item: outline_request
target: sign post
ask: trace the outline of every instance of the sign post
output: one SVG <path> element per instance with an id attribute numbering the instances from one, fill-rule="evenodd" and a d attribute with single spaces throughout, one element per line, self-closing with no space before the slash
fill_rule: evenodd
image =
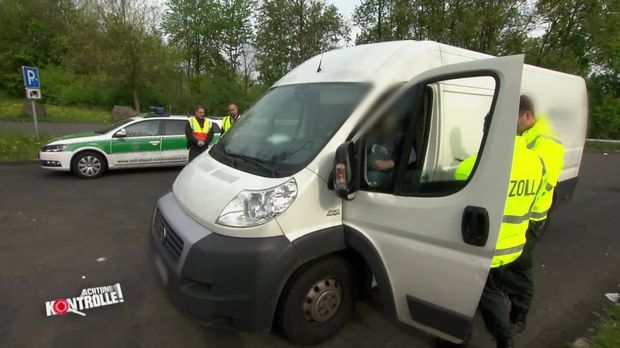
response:
<path id="1" fill-rule="evenodd" d="M 35 135 L 37 140 L 39 139 L 38 124 L 37 120 L 35 100 L 37 99 L 41 99 L 40 86 L 40 82 L 39 77 L 38 68 L 34 67 L 22 66 L 22 71 L 24 79 L 24 83 L 26 91 L 26 96 L 31 102 L 32 111 L 33 115 L 33 121 L 35 129 Z"/>

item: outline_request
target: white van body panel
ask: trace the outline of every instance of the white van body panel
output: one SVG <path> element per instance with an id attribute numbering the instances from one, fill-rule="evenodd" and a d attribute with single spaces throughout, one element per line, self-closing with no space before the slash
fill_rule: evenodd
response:
<path id="1" fill-rule="evenodd" d="M 564 73 L 529 65 L 524 65 L 521 89 L 521 93 L 529 96 L 534 102 L 536 114 L 548 117 L 557 136 L 565 148 L 564 166 L 559 181 L 561 182 L 578 176 L 587 129 L 588 102 L 586 84 L 584 79 L 578 76 Z M 441 44 L 440 47 L 442 58 L 444 64 L 454 64 L 479 59 L 484 59 L 492 56 L 464 49 Z M 471 139 L 478 139 L 475 133 L 465 133 L 464 142 L 469 134 Z"/>
<path id="2" fill-rule="evenodd" d="M 220 213 L 233 198 L 243 190 L 261 190 L 278 186 L 291 178 L 269 178 L 253 175 L 227 166 L 217 161 L 205 152 L 187 165 L 178 176 L 173 184 L 173 193 L 179 205 L 184 212 L 209 230 L 232 237 L 250 238 L 267 237 L 282 235 L 282 231 L 274 219 L 262 225 L 244 228 L 234 228 L 221 225 L 215 223 Z"/>

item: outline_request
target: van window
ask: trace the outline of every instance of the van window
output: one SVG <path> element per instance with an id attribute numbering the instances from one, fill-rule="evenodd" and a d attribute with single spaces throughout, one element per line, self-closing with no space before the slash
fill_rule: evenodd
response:
<path id="1" fill-rule="evenodd" d="M 270 177 L 284 177 L 295 173 L 307 165 L 318 153 L 331 138 L 357 106 L 369 89 L 369 85 L 360 83 L 312 83 L 276 87 L 270 90 L 249 110 L 237 122 L 233 128 L 210 150 L 210 154 L 218 161 L 253 174 Z"/>
<path id="2" fill-rule="evenodd" d="M 376 124 L 364 139 L 364 161 L 362 190 L 409 195 L 443 195 L 455 192 L 465 185 L 477 160 L 473 156 L 477 154 L 481 146 L 486 115 L 490 112 L 495 90 L 495 79 L 491 77 L 470 77 L 430 83 L 423 90 L 422 105 L 414 105 L 416 86 L 410 88 L 388 107 Z M 461 168 L 466 175 L 459 177 L 456 170 L 463 161 L 467 161 Z M 471 164 L 469 168 L 464 167 Z"/>
<path id="3" fill-rule="evenodd" d="M 413 116 L 414 108 L 413 99 L 415 90 L 412 88 L 406 92 L 386 110 L 380 119 L 375 125 L 365 139 L 364 145 L 365 165 L 363 169 L 365 186 L 368 190 L 383 192 L 391 192 L 393 188 L 395 173 L 400 160 L 409 123 Z M 411 152 L 410 162 L 415 162 L 416 158 L 416 152 L 414 148 Z"/>
<path id="4" fill-rule="evenodd" d="M 426 116 L 428 123 L 424 156 L 415 166 L 408 166 L 405 170 L 400 192 L 404 194 L 415 194 L 446 195 L 457 191 L 464 187 L 474 168 L 477 160 L 474 156 L 478 154 L 481 147 L 484 135 L 485 121 L 491 110 L 496 86 L 494 77 L 487 76 L 448 80 L 429 84 L 428 88 L 432 89 L 437 98 L 427 106 Z"/>

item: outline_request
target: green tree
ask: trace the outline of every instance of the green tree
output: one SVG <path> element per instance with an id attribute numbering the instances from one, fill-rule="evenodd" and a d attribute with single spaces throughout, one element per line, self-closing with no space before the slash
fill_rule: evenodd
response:
<path id="1" fill-rule="evenodd" d="M 0 0 L 0 88 L 12 95 L 17 96 L 23 94 L 23 87 L 20 66 L 27 65 L 43 68 L 50 64 L 60 64 L 63 57 L 68 51 L 68 39 L 69 32 L 67 24 L 74 12 L 74 3 L 70 0 Z"/>
<path id="2" fill-rule="evenodd" d="M 102 51 L 100 57 L 105 63 L 104 67 L 110 76 L 116 76 L 123 81 L 131 92 L 134 110 L 141 110 L 140 95 L 140 90 L 148 84 L 149 78 L 155 76 L 160 64 L 158 53 L 163 45 L 160 34 L 155 25 L 155 18 L 156 12 L 154 8 L 138 0 L 101 0 L 99 4 L 99 16 L 102 24 L 103 34 L 100 40 Z"/>
<path id="3" fill-rule="evenodd" d="M 410 39 L 421 40 L 433 40 L 491 54 L 519 49 L 523 40 L 533 24 L 533 10 L 527 0 L 508 1 L 498 0 L 493 1 L 483 0 L 364 0 L 355 10 L 353 20 L 362 29 L 357 39 L 357 43 Z"/>
<path id="4" fill-rule="evenodd" d="M 273 83 L 294 67 L 305 60 L 317 54 L 337 47 L 349 40 L 349 28 L 345 23 L 342 16 L 334 5 L 326 5 L 324 1 L 318 0 L 298 0 L 294 1 L 278 0 L 264 0 L 258 11 L 256 45 L 258 62 L 257 66 L 261 81 L 267 84 Z"/>
<path id="5" fill-rule="evenodd" d="M 229 62 L 230 70 L 233 74 L 241 68 L 242 61 L 242 57 L 245 47 L 252 42 L 254 38 L 251 21 L 253 10 L 256 5 L 255 0 L 221 0 L 222 26 L 222 35 L 221 33 L 222 48 Z"/>
<path id="6" fill-rule="evenodd" d="M 169 38 L 170 43 L 181 52 L 184 60 L 184 69 L 188 77 L 197 76 L 204 72 L 214 72 L 224 63 L 220 53 L 221 47 L 222 24 L 220 6 L 217 0 L 167 0 L 166 5 L 167 9 L 163 15 L 162 28 Z"/>

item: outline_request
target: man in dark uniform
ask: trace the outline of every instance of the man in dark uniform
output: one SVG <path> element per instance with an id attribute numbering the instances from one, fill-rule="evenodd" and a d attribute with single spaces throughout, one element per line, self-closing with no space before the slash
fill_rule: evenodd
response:
<path id="1" fill-rule="evenodd" d="M 185 133 L 189 150 L 189 158 L 188 162 L 190 162 L 196 157 L 206 150 L 213 139 L 213 135 L 211 131 L 212 126 L 211 121 L 205 118 L 205 109 L 202 105 L 195 106 L 195 116 L 189 118 L 185 129 Z"/>

